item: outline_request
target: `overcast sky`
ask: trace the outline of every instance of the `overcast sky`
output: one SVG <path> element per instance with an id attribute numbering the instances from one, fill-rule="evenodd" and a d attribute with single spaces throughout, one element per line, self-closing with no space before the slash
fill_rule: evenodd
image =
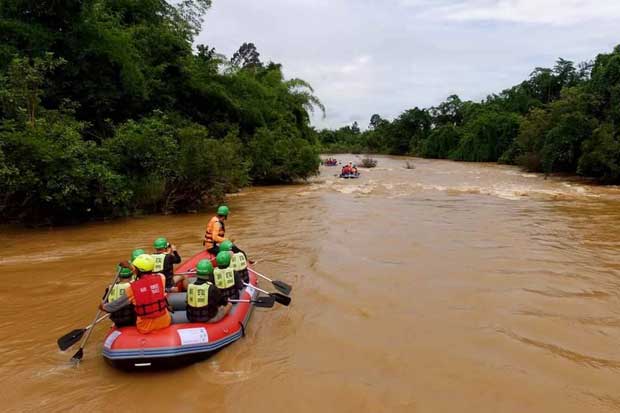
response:
<path id="1" fill-rule="evenodd" d="M 536 66 L 551 67 L 559 56 L 577 62 L 594 58 L 596 54 L 609 52 L 620 40 L 620 0 L 272 0 L 213 0 L 213 6 L 206 16 L 203 31 L 196 41 L 215 47 L 218 52 L 231 56 L 243 42 L 255 42 L 262 60 L 283 63 L 286 77 L 299 77 L 310 82 L 327 109 L 326 119 L 316 115 L 312 123 L 318 127 L 339 127 L 357 121 L 364 128 L 373 112 L 390 119 L 409 108 L 434 106 L 455 92 L 463 99 L 480 100 L 490 93 L 497 92 L 525 80 Z"/>

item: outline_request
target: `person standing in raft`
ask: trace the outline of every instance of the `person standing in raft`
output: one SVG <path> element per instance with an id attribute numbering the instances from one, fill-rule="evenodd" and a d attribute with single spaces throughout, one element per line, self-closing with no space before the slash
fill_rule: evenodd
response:
<path id="1" fill-rule="evenodd" d="M 218 288 L 207 281 L 213 278 L 213 266 L 209 260 L 200 260 L 197 265 L 197 278 L 194 284 L 189 284 L 187 291 L 187 317 L 190 322 L 206 323 L 207 322 L 216 322 L 222 319 L 229 311 L 232 306 L 227 300 L 223 298 Z"/>
<path id="2" fill-rule="evenodd" d="M 216 256 L 217 267 L 213 272 L 213 282 L 225 299 L 239 299 L 239 292 L 244 286 L 242 281 L 238 274 L 236 274 L 230 263 L 232 253 L 227 251 L 220 251 Z"/>
<path id="3" fill-rule="evenodd" d="M 126 291 L 130 288 L 130 284 L 134 278 L 133 270 L 129 268 L 119 267 L 119 280 L 111 288 L 111 290 L 108 296 L 108 303 L 115 301 L 126 295 Z M 132 326 L 136 324 L 136 316 L 134 306 L 131 304 L 111 313 L 110 318 L 114 323 L 116 327 Z"/>
<path id="4" fill-rule="evenodd" d="M 229 207 L 222 205 L 217 208 L 217 215 L 211 218 L 207 226 L 203 244 L 208 252 L 216 256 L 220 250 L 219 245 L 226 240 L 225 235 L 225 226 L 224 222 L 227 218 L 229 214 Z M 233 244 L 232 251 L 236 253 L 240 252 L 246 255 L 243 251 Z"/>
<path id="5" fill-rule="evenodd" d="M 155 261 L 151 255 L 144 254 L 137 257 L 133 262 L 133 267 L 137 278 L 119 299 L 106 303 L 101 303 L 99 308 L 103 311 L 110 313 L 118 311 L 126 306 L 133 305 L 136 316 L 136 326 L 139 332 L 145 334 L 150 332 L 168 327 L 171 323 L 171 316 L 167 308 L 167 304 L 165 288 L 166 281 L 164 275 L 153 272 Z M 126 261 L 119 264 L 122 267 L 131 269 L 132 265 Z"/>
<path id="6" fill-rule="evenodd" d="M 177 284 L 182 282 L 184 288 L 187 288 L 188 282 L 185 276 L 181 275 L 174 275 L 174 264 L 178 264 L 181 263 L 181 258 L 177 251 L 175 246 L 170 244 L 165 237 L 160 237 L 155 240 L 153 244 L 155 251 L 152 255 L 155 261 L 153 272 L 164 274 L 166 281 L 166 292 L 178 292 Z"/>

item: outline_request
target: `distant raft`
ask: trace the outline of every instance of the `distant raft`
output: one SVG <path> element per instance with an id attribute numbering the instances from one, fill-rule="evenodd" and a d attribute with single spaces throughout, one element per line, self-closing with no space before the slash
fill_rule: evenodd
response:
<path id="1" fill-rule="evenodd" d="M 113 326 L 105 337 L 103 348 L 103 358 L 114 367 L 126 370 L 145 368 L 157 368 L 174 367 L 205 359 L 226 346 L 243 337 L 254 306 L 252 303 L 236 303 L 224 318 L 214 323 L 189 323 L 186 314 L 186 293 L 172 293 L 167 296 L 174 312 L 172 324 L 167 328 L 144 334 L 139 333 L 135 326 L 117 328 Z M 240 291 L 239 300 L 254 300 L 259 294 L 253 287 L 258 285 L 257 279 L 253 272 L 249 271 L 250 284 Z M 176 272 L 187 272 L 194 269 L 200 259 L 213 259 L 211 255 L 205 251 L 198 254 L 179 266 Z"/>
<path id="2" fill-rule="evenodd" d="M 339 177 L 345 179 L 356 179 L 360 177 L 360 173 L 350 173 L 348 174 L 340 174 Z"/>

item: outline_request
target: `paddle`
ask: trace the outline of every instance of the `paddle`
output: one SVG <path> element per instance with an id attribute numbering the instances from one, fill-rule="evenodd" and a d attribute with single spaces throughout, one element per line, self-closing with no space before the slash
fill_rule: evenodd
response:
<path id="1" fill-rule="evenodd" d="M 256 275 L 272 283 L 273 286 L 284 294 L 289 295 L 292 290 L 292 286 L 282 281 L 277 280 L 273 280 L 262 274 L 250 268 L 247 269 L 252 272 Z"/>
<path id="2" fill-rule="evenodd" d="M 255 306 L 265 308 L 271 308 L 273 307 L 275 302 L 275 298 L 271 296 L 266 296 L 268 297 L 258 297 L 254 300 L 233 300 L 229 299 L 228 301 L 232 303 L 253 303 Z"/>
<path id="3" fill-rule="evenodd" d="M 274 298 L 276 302 L 285 306 L 289 306 L 290 302 L 291 302 L 291 298 L 285 295 L 275 292 L 271 293 L 267 291 L 261 289 L 256 286 L 245 283 L 243 285 L 250 286 L 258 291 L 268 295 Z"/>
<path id="4" fill-rule="evenodd" d="M 110 314 L 106 314 L 97 319 L 95 323 L 81 329 L 76 329 L 64 335 L 57 340 L 57 343 L 61 351 L 64 351 L 78 342 L 85 332 L 93 327 L 100 322 L 108 318 Z"/>
<path id="5" fill-rule="evenodd" d="M 79 350 L 72 356 L 71 360 L 76 366 L 80 361 L 83 357 L 83 350 L 94 328 L 90 328 L 87 333 L 84 337 L 80 345 Z M 109 285 L 113 286 L 115 285 L 120 275 L 121 269 L 120 265 L 119 268 L 111 284 Z M 98 310 L 91 324 L 95 325 L 97 320 L 100 316 L 102 310 Z M 110 286 L 107 291 L 103 298 L 104 303 L 106 301 L 112 289 Z"/>

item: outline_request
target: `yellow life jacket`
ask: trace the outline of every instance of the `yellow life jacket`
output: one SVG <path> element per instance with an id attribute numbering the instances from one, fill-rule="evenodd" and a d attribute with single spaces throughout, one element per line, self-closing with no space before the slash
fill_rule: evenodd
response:
<path id="1" fill-rule="evenodd" d="M 220 289 L 227 289 L 233 287 L 235 284 L 234 269 L 230 266 L 224 269 L 216 268 L 213 273 L 216 287 Z"/>
<path id="2" fill-rule="evenodd" d="M 232 267 L 234 271 L 241 271 L 246 269 L 247 268 L 247 264 L 245 256 L 243 253 L 239 252 L 240 253 L 236 253 L 231 256 L 230 266 Z"/>
<path id="3" fill-rule="evenodd" d="M 187 304 L 192 307 L 198 308 L 208 306 L 208 299 L 210 284 L 205 283 L 200 285 L 193 284 L 189 284 L 187 291 Z"/>
<path id="4" fill-rule="evenodd" d="M 155 261 L 154 266 L 153 272 L 156 273 L 163 271 L 165 259 L 167 254 L 151 254 Z"/>
<path id="5" fill-rule="evenodd" d="M 111 302 L 116 300 L 122 297 L 122 296 L 126 295 L 126 290 L 131 287 L 129 282 L 125 283 L 118 283 L 113 286 L 108 297 L 108 302 Z"/>

